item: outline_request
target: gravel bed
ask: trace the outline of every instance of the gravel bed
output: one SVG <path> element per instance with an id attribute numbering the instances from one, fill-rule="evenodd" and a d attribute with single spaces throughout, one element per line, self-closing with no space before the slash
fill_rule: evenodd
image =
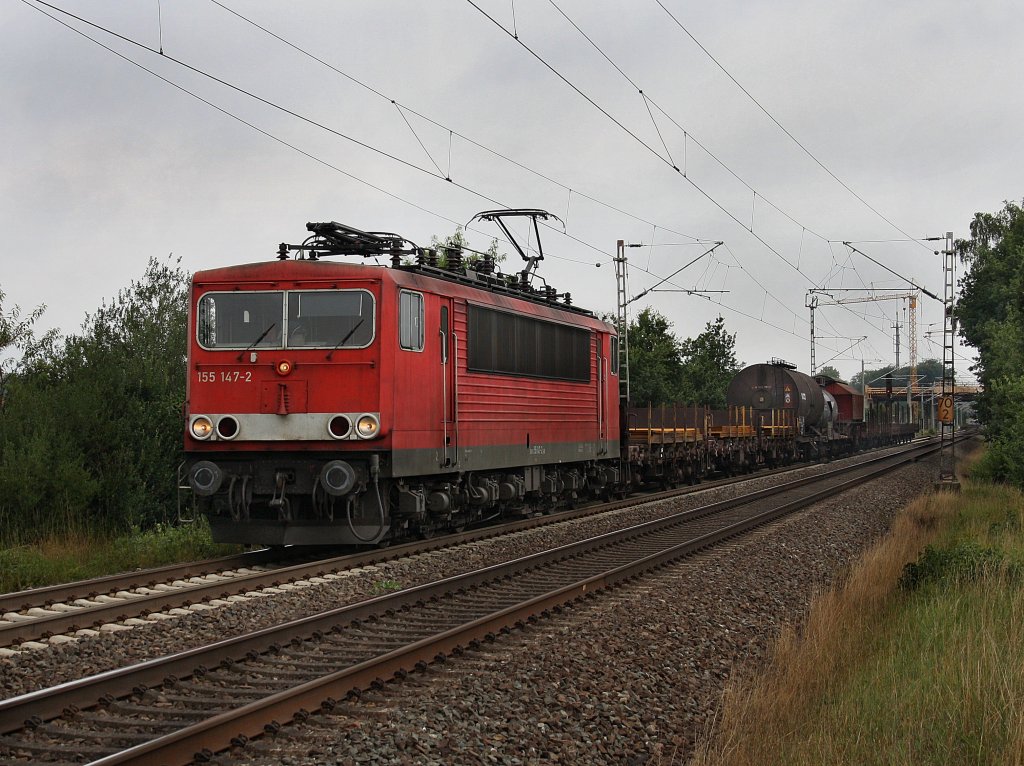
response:
<path id="1" fill-rule="evenodd" d="M 731 543 L 602 596 L 598 596 L 474 650 L 340 705 L 329 715 L 314 715 L 305 726 L 288 728 L 217 760 L 225 764 L 528 764 L 532 763 L 681 764 L 688 762 L 695 740 L 710 727 L 722 691 L 733 672 L 750 673 L 762 664 L 782 626 L 801 619 L 814 593 L 835 580 L 869 543 L 885 533 L 898 510 L 934 484 L 938 465 L 930 458 Z"/>
<path id="2" fill-rule="evenodd" d="M 107 633 L 0 659 L 0 695 L 1 699 L 201 645 L 378 595 L 382 588 L 409 587 L 525 555 L 754 490 L 794 477 L 823 472 L 828 466 L 806 466 L 781 478 L 763 476 L 742 484 L 707 490 L 668 501 L 650 503 L 610 514 L 558 524 L 368 567 L 341 579 L 279 593 L 263 595 L 220 608 L 190 614 L 121 631 Z"/>

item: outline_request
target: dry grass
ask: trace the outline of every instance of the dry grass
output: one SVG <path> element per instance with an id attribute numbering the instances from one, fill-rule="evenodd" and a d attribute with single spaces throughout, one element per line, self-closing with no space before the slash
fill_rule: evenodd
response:
<path id="1" fill-rule="evenodd" d="M 696 766 L 790 764 L 1024 764 L 1024 590 L 1020 587 L 1024 548 L 1021 531 L 1024 497 L 1014 489 L 965 483 L 962 495 L 937 494 L 921 498 L 903 511 L 890 533 L 854 566 L 843 586 L 815 598 L 801 632 L 790 630 L 780 638 L 769 669 L 755 678 L 733 684 L 725 693 L 715 731 L 704 737 L 692 762 Z M 921 570 L 921 581 L 910 590 L 899 585 L 906 564 L 916 560 L 929 542 L 932 566 Z"/>

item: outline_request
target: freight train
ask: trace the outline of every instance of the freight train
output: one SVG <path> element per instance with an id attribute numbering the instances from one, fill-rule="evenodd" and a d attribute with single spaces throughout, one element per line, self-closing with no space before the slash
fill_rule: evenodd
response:
<path id="1" fill-rule="evenodd" d="M 802 461 L 825 461 L 860 450 L 911 441 L 917 431 L 916 424 L 894 422 L 891 411 L 884 407 L 866 410 L 864 395 L 848 385 L 824 376 L 813 378 L 796 370 L 792 364 L 776 359 L 741 369 L 731 380 L 726 393 L 727 407 L 719 410 L 701 406 L 670 405 L 627 409 L 629 474 L 633 486 L 656 483 L 670 487 L 682 482 L 693 483 L 713 474 L 735 474 Z"/>
<path id="2" fill-rule="evenodd" d="M 397 234 L 361 231 L 335 222 L 306 224 L 310 235 L 301 245 L 280 245 L 277 260 L 196 272 L 191 287 L 184 445 L 186 456 L 178 482 L 191 511 L 207 515 L 216 541 L 249 544 L 381 544 L 458 529 L 490 518 L 532 514 L 626 491 L 645 483 L 694 482 L 715 471 L 737 471 L 856 448 L 868 439 L 863 419 L 838 426 L 843 402 L 808 377 L 781 365 L 755 366 L 739 373 L 730 388 L 730 408 L 722 413 L 700 408 L 628 410 L 620 404 L 618 335 L 616 328 L 573 304 L 569 295 L 539 281 L 534 271 L 544 252 L 529 255 L 509 232 L 506 219 L 525 219 L 539 238 L 538 222 L 554 216 L 539 210 L 500 210 L 476 216 L 497 223 L 528 264 L 519 274 L 501 274 L 487 253 L 470 262 L 457 247 L 442 253 L 420 248 Z M 390 260 L 390 266 L 323 260 L 337 255 Z"/>

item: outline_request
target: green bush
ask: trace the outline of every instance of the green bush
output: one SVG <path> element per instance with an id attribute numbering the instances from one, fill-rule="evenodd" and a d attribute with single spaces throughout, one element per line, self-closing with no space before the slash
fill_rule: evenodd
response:
<path id="1" fill-rule="evenodd" d="M 138 569 L 222 556 L 239 550 L 238 546 L 219 545 L 212 542 L 208 523 L 200 521 L 189 525 L 158 525 L 146 531 L 137 531 L 111 538 L 103 538 L 88 534 L 56 537 L 34 544 L 0 549 L 0 592 L 9 592 Z"/>
<path id="2" fill-rule="evenodd" d="M 903 590 L 914 590 L 929 584 L 947 585 L 978 580 L 984 577 L 1000 574 L 1015 581 L 1020 575 L 1020 565 L 1010 561 L 1002 550 L 970 541 L 960 540 L 945 546 L 926 546 L 920 557 L 904 567 L 899 583 Z"/>
<path id="3" fill-rule="evenodd" d="M 95 536 L 105 538 L 173 520 L 176 506 L 175 472 L 182 450 L 182 404 L 185 392 L 186 320 L 190 276 L 173 263 L 162 264 L 151 258 L 144 275 L 86 319 L 80 334 L 62 338 L 52 333 L 36 341 L 29 320 L 21 319 L 17 306 L 5 313 L 0 305 L 0 347 L 20 351 L 20 359 L 0 364 L 0 546 L 14 546 L 59 537 Z"/>

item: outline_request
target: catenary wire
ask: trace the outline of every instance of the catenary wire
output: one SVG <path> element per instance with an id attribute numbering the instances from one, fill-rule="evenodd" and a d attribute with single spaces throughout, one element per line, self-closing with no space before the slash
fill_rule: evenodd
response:
<path id="1" fill-rule="evenodd" d="M 130 63 L 194 98 L 269 138 L 325 166 L 373 189 L 431 215 L 435 216 L 450 223 L 459 224 L 452 219 L 415 203 L 343 170 L 279 138 L 176 83 L 168 79 L 86 34 L 38 8 L 35 8 L 46 16 L 98 45 L 109 52 Z M 301 119 L 306 119 L 294 113 L 280 107 L 268 101 L 229 84 L 189 65 L 165 56 L 178 64 L 227 86 L 249 95 L 257 100 L 279 109 Z M 159 53 L 146 46 L 105 29 L 48 4 L 37 0 L 37 2 L 89 25 L 153 53 Z M 798 337 L 802 337 L 785 328 L 763 320 L 726 304 L 720 299 L 712 302 L 726 310 L 752 319 Z M 378 150 L 378 152 L 436 178 L 442 177 L 430 171 L 406 162 Z M 570 235 L 566 235 L 571 239 L 604 255 L 608 254 L 591 244 Z M 496 204 L 502 204 L 472 189 L 456 184 L 463 189 Z M 552 255 L 552 257 L 579 263 L 586 263 L 570 258 Z M 324 128 L 342 137 L 348 138 L 329 128 Z M 28 0 L 21 0 L 27 5 L 34 7 Z M 305 120 L 315 124 L 319 127 L 323 127 L 313 121 Z M 356 142 L 371 149 L 376 148 Z M 689 292 L 686 288 L 679 288 Z"/>
<path id="2" fill-rule="evenodd" d="M 425 207 L 351 173 L 271 133 L 160 74 L 38 7 L 38 0 L 21 0 L 22 3 L 71 31 L 79 35 L 126 62 L 142 70 L 174 88 L 283 146 L 325 167 L 413 208 L 451 224 L 485 236 L 490 236 L 485 232 L 467 227 L 462 223 L 443 214 Z M 549 253 L 547 257 L 590 266 L 590 262 Z M 612 256 L 593 245 L 570 235 L 565 235 L 581 244 L 590 248 L 607 257 Z M 471 190 L 467 190 L 495 204 L 503 204 Z"/>
<path id="3" fill-rule="evenodd" d="M 647 93 L 571 18 L 564 12 L 554 0 L 547 1 L 641 96 L 670 162 L 674 166 L 674 162 L 662 135 L 658 124 L 650 110 L 652 104 L 656 108 L 684 134 L 684 138 L 690 138 L 709 156 L 751 192 L 754 205 L 759 196 L 771 207 L 793 223 L 801 227 L 801 253 L 804 233 L 808 232 L 820 239 L 828 242 L 830 249 L 834 240 L 828 240 L 824 236 L 801 223 L 770 200 L 766 198 L 742 178 L 697 139 Z M 833 261 L 837 275 L 847 270 L 852 270 L 861 283 L 865 284 L 864 279 L 851 257 L 846 259 L 847 266 L 839 266 L 833 251 Z M 867 317 L 867 310 L 863 314 L 849 307 L 841 307 L 855 316 Z M 827 284 L 833 275 L 829 274 L 819 284 Z M 748 229 L 753 234 L 753 207 L 751 224 Z M 898 241 L 919 241 L 914 239 Z M 800 271 L 799 262 L 795 268 Z M 908 236 L 902 229 L 897 229 Z"/>
<path id="4" fill-rule="evenodd" d="M 671 115 L 646 91 L 632 78 L 553 0 L 547 0 L 550 4 L 643 98 L 649 114 L 651 105 L 655 107 L 659 112 L 721 167 L 741 184 L 784 217 L 796 225 L 800 226 L 819 239 L 826 240 L 824 236 L 803 224 L 758 191 L 720 158 L 709 149 L 691 132 L 682 125 Z M 661 139 L 661 131 L 652 113 L 651 119 Z M 671 158 L 666 145 L 666 153 Z M 663 137 L 661 144 L 665 145 Z"/>
<path id="5" fill-rule="evenodd" d="M 148 46 L 41 0 L 20 0 L 31 7 L 147 72 L 210 105 L 245 124 L 270 136 L 262 130 L 226 111 L 118 52 L 40 9 L 35 4 L 44 6 L 112 36 L 171 62 L 288 115 L 352 142 L 364 148 L 438 180 L 442 180 L 493 205 L 506 206 L 503 202 L 465 185 L 447 178 L 426 168 L 398 157 L 288 109 L 166 54 L 161 54 Z M 602 248 L 573 235 L 542 223 L 547 228 L 611 260 L 613 256 Z M 571 258 L 552 254 L 551 257 L 578 263 L 587 263 Z M 424 208 L 416 206 L 427 212 Z"/>
<path id="6" fill-rule="evenodd" d="M 643 217 L 580 191 L 498 151 L 388 96 L 376 88 L 342 70 L 336 66 L 297 45 L 266 27 L 238 12 L 218 0 L 209 0 L 213 4 L 299 53 L 322 65 L 372 94 L 399 107 L 402 112 L 411 114 L 426 122 L 450 133 L 463 141 L 551 184 L 559 187 L 567 192 L 584 198 L 593 203 L 641 223 L 648 225 L 655 225 Z M 656 224 L 661 228 L 674 234 L 692 239 L 697 245 L 709 240 L 676 231 L 661 224 Z"/>
<path id="7" fill-rule="evenodd" d="M 924 243 L 917 240 L 879 211 L 849 186 L 820 160 L 766 109 L 689 31 L 665 6 L 660 0 L 654 0 L 672 20 L 721 70 L 764 114 L 809 157 L 824 171 L 872 212 L 908 239 L 917 242 L 925 247 Z"/>
<path id="8" fill-rule="evenodd" d="M 643 100 L 667 155 L 672 159 L 657 123 L 650 111 L 650 106 L 653 105 L 686 136 L 693 140 L 702 150 L 751 192 L 753 203 L 760 197 L 763 201 L 790 221 L 801 228 L 801 250 L 804 233 L 809 233 L 821 240 L 828 243 L 831 251 L 831 245 L 834 240 L 830 240 L 797 220 L 761 194 L 697 139 L 672 116 L 664 109 L 634 80 L 553 0 L 548 0 L 549 4 L 628 82 L 631 87 L 638 91 Z M 847 257 L 847 262 L 863 285 L 864 279 L 851 259 Z M 827 284 L 832 275 L 830 273 L 817 284 Z M 862 316 L 856 310 L 847 309 L 856 316 Z M 753 207 L 752 220 L 748 229 L 753 233 Z M 847 268 L 836 265 L 841 271 Z M 801 270 L 798 263 L 796 269 Z M 833 251 L 833 263 L 835 258 Z"/>
<path id="9" fill-rule="evenodd" d="M 680 177 L 686 181 L 712 204 L 756 239 L 777 257 L 789 266 L 811 285 L 818 286 L 814 281 L 791 261 L 757 233 L 748 228 L 739 218 L 669 160 L 664 157 L 654 148 L 612 115 L 535 51 L 517 37 L 499 21 L 485 11 L 473 0 L 466 0 L 469 4 L 494 25 L 511 38 L 539 62 L 623 131 L 655 157 L 670 168 Z"/>
<path id="10" fill-rule="evenodd" d="M 640 94 L 659 138 L 665 148 L 670 164 L 675 165 L 667 144 L 650 110 L 651 105 L 661 113 L 717 163 L 752 193 L 754 205 L 759 197 L 770 207 L 795 224 L 801 226 L 801 246 L 803 246 L 803 236 L 805 231 L 831 246 L 836 241 L 827 239 L 818 232 L 802 223 L 759 193 L 757 189 L 742 178 L 681 125 L 677 120 L 664 109 L 632 78 L 553 0 L 548 0 L 549 4 L 565 19 L 567 23 L 585 39 L 609 64 L 620 75 Z M 848 266 L 842 266 L 837 262 L 834 253 L 833 258 L 838 274 L 848 269 L 853 271 L 860 282 L 864 286 L 864 278 L 851 258 L 847 257 Z M 867 313 L 866 308 L 863 313 L 843 304 L 841 308 L 856 316 L 866 319 Z M 820 281 L 820 285 L 827 284 L 833 274 L 828 274 Z M 751 226 L 745 227 L 754 232 L 753 208 Z M 742 269 L 753 279 L 753 275 L 746 268 Z M 776 297 L 766 290 L 771 297 L 783 305 Z M 826 326 L 836 328 L 825 319 Z M 798 264 L 795 269 L 802 271 Z M 757 284 L 764 290 L 763 285 Z"/>

